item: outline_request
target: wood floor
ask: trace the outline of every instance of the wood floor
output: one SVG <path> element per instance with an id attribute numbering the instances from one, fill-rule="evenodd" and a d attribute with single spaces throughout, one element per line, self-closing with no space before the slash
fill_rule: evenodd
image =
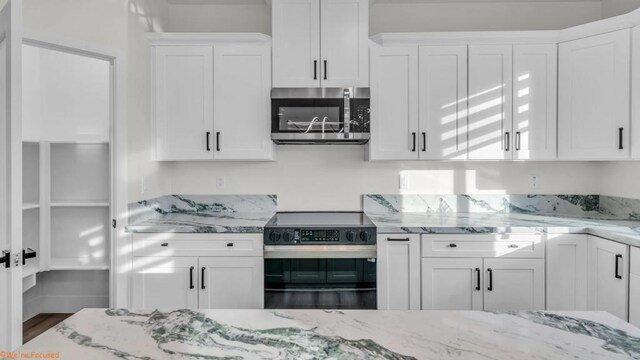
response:
<path id="1" fill-rule="evenodd" d="M 23 323 L 23 343 L 26 343 L 64 320 L 74 314 L 60 313 L 42 313 L 44 314 L 39 314 L 28 320 Z"/>

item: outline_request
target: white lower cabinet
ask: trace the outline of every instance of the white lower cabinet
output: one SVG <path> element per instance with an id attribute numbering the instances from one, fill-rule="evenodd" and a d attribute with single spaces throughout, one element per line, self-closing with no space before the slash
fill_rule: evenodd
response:
<path id="1" fill-rule="evenodd" d="M 630 253 L 630 285 L 629 308 L 629 322 L 634 325 L 640 327 L 640 248 L 632 247 Z"/>
<path id="2" fill-rule="evenodd" d="M 420 310 L 420 235 L 412 235 L 400 234 L 384 235 L 380 234 L 377 239 L 377 297 L 378 309 L 393 310 Z"/>
<path id="3" fill-rule="evenodd" d="M 587 267 L 588 234 L 562 234 L 560 235 L 548 235 L 546 243 L 546 291 L 547 301 L 546 306 L 547 310 L 561 310 L 582 311 L 587 310 Z"/>
<path id="4" fill-rule="evenodd" d="M 264 303 L 263 280 L 263 259 L 258 257 L 220 258 L 207 257 L 199 259 L 200 278 L 199 301 L 199 308 L 214 309 L 257 309 L 262 308 Z"/>
<path id="5" fill-rule="evenodd" d="M 493 258 L 491 259 L 484 259 L 485 275 L 484 309 L 489 311 L 496 310 L 545 310 L 545 289 L 544 266 L 544 259 L 501 259 Z"/>
<path id="6" fill-rule="evenodd" d="M 132 298 L 134 309 L 193 309 L 198 308 L 198 291 L 196 287 L 197 277 L 196 269 L 198 262 L 198 257 L 139 257 L 134 259 L 133 284 Z"/>
<path id="7" fill-rule="evenodd" d="M 467 258 L 460 259 L 446 258 L 422 258 L 422 309 L 437 310 L 483 310 L 483 287 L 482 283 L 483 265 L 483 259 Z"/>
<path id="8" fill-rule="evenodd" d="M 589 236 L 588 247 L 588 289 L 587 306 L 588 310 L 595 310 L 606 311 L 624 320 L 628 320 L 629 282 L 629 246 L 612 241 L 593 236 Z"/>

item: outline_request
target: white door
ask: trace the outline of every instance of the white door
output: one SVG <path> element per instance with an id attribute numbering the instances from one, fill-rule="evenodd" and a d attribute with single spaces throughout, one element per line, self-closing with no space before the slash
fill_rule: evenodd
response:
<path id="1" fill-rule="evenodd" d="M 371 51 L 371 137 L 369 145 L 369 160 L 418 160 L 418 115 L 419 110 L 418 99 L 418 49 L 414 47 L 373 47 Z"/>
<path id="2" fill-rule="evenodd" d="M 484 260 L 485 274 L 484 285 L 485 289 L 484 296 L 484 309 L 488 311 L 511 310 L 544 310 L 545 306 L 545 259 L 504 259 L 493 258 Z"/>
<path id="3" fill-rule="evenodd" d="M 322 87 L 368 87 L 369 37 L 368 15 L 369 5 L 368 0 L 321 0 L 320 24 L 321 34 L 321 81 Z"/>
<path id="4" fill-rule="evenodd" d="M 640 327 L 640 248 L 631 247 L 630 256 L 630 285 L 629 308 L 629 322 L 634 325 Z"/>
<path id="5" fill-rule="evenodd" d="M 469 159 L 511 159 L 513 150 L 512 113 L 512 45 L 471 45 L 469 49 L 469 66 L 468 113 L 468 143 Z"/>
<path id="6" fill-rule="evenodd" d="M 263 265 L 264 261 L 262 257 L 200 257 L 199 262 L 200 279 L 199 304 L 199 309 L 262 309 L 264 305 L 264 290 Z"/>
<path id="7" fill-rule="evenodd" d="M 587 269 L 588 235 L 582 234 L 564 234 L 562 235 L 549 235 L 546 241 L 546 306 L 547 310 L 559 310 L 582 311 L 587 310 Z"/>
<path id="8" fill-rule="evenodd" d="M 422 258 L 422 310 L 483 310 L 483 260 L 479 258 Z"/>
<path id="9" fill-rule="evenodd" d="M 270 137 L 271 133 L 270 122 L 270 99 L 271 83 L 270 46 L 266 45 L 256 46 L 215 46 L 214 51 L 214 138 L 211 143 L 214 148 L 214 158 L 228 160 L 268 160 L 273 158 L 273 143 Z"/>
<path id="10" fill-rule="evenodd" d="M 153 93 L 156 154 L 156 160 L 204 160 L 213 158 L 212 146 L 213 108 L 213 51 L 211 46 L 157 46 L 152 49 L 152 55 L 154 59 Z"/>
<path id="11" fill-rule="evenodd" d="M 466 143 L 467 139 L 467 120 L 466 116 L 467 104 L 467 46 L 421 46 L 419 52 L 419 147 L 420 159 L 467 159 Z"/>
<path id="12" fill-rule="evenodd" d="M 630 152 L 629 148 L 630 118 L 629 110 L 630 92 L 630 30 L 627 29 L 567 42 L 559 44 L 559 87 L 558 150 L 559 158 L 565 160 L 591 160 L 624 159 L 629 158 Z"/>
<path id="13" fill-rule="evenodd" d="M 9 0 L 0 11 L 0 155 L 0 213 L 0 255 L 4 255 L 5 251 L 9 252 L 8 269 L 4 264 L 0 264 L 0 320 L 0 350 L 13 350 L 22 344 L 22 269 L 21 265 L 22 237 L 22 152 L 21 129 L 21 84 L 22 10 L 20 1 Z"/>
<path id="14" fill-rule="evenodd" d="M 420 310 L 420 235 L 391 234 L 393 235 L 379 235 L 377 239 L 377 295 L 378 309 L 391 310 Z"/>
<path id="15" fill-rule="evenodd" d="M 592 236 L 589 236 L 588 261 L 588 310 L 606 311 L 626 321 L 628 320 L 628 303 L 629 247 L 623 244 Z"/>
<path id="16" fill-rule="evenodd" d="M 557 103 L 557 44 L 539 44 L 535 45 L 513 45 L 513 61 L 514 81 L 513 103 L 514 159 L 526 159 L 541 160 L 556 159 L 556 150 L 557 139 L 556 135 L 557 119 L 556 113 Z"/>
<path id="17" fill-rule="evenodd" d="M 194 257 L 168 257 L 135 257 L 133 261 L 133 274 L 132 301 L 134 309 L 196 309 L 198 305 L 198 259 Z"/>
<path id="18" fill-rule="evenodd" d="M 273 86 L 274 87 L 320 87 L 320 82 L 320 0 L 272 0 L 272 7 Z"/>

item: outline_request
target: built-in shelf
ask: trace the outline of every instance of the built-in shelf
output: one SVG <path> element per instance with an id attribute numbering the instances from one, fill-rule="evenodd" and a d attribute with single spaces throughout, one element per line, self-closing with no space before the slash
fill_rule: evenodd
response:
<path id="1" fill-rule="evenodd" d="M 90 263 L 89 259 L 75 258 L 52 258 L 51 261 L 50 270 L 109 270 L 110 266 L 108 264 Z"/>
<path id="2" fill-rule="evenodd" d="M 23 206 L 23 210 L 27 210 L 38 209 L 40 208 L 40 204 L 38 203 L 24 203 Z"/>
<path id="3" fill-rule="evenodd" d="M 27 264 L 24 266 L 22 270 L 22 274 L 23 278 L 30 276 L 39 272 L 39 268 L 36 266 L 32 264 L 29 264 L 29 260 L 27 260 Z"/>
<path id="4" fill-rule="evenodd" d="M 107 202 L 56 202 L 49 205 L 53 208 L 95 208 L 108 207 L 111 205 Z"/>

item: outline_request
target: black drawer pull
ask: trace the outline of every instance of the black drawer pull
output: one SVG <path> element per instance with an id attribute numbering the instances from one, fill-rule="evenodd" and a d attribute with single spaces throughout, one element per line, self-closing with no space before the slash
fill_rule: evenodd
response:
<path id="1" fill-rule="evenodd" d="M 195 288 L 193 278 L 194 267 L 192 265 L 190 268 L 189 274 L 190 272 L 190 289 L 194 289 Z"/>
<path id="2" fill-rule="evenodd" d="M 167 243 L 161 243 L 161 247 L 168 247 L 169 244 Z"/>
<path id="3" fill-rule="evenodd" d="M 410 151 L 415 152 L 416 150 L 416 133 L 414 132 L 412 132 L 412 150 Z"/>
<path id="4" fill-rule="evenodd" d="M 505 132 L 505 151 L 510 151 L 510 132 Z"/>
<path id="5" fill-rule="evenodd" d="M 312 79 L 317 80 L 317 60 L 314 60 L 314 78 Z"/>
<path id="6" fill-rule="evenodd" d="M 453 243 L 450 243 L 448 246 L 451 248 L 457 248 L 457 244 Z"/>
<path id="7" fill-rule="evenodd" d="M 205 276 L 204 278 L 206 267 L 202 267 L 201 270 L 201 289 L 205 290 Z"/>
<path id="8" fill-rule="evenodd" d="M 410 241 L 410 238 L 387 238 L 388 241 L 393 242 L 406 242 Z"/>
<path id="9" fill-rule="evenodd" d="M 516 244 L 512 244 L 508 245 L 508 248 L 518 248 L 520 247 Z"/>
<path id="10" fill-rule="evenodd" d="M 229 244 L 228 242 L 226 246 L 229 247 L 233 247 L 234 245 L 234 243 L 230 242 Z"/>
<path id="11" fill-rule="evenodd" d="M 426 143 L 427 141 L 426 136 L 426 132 L 422 132 L 422 151 L 425 152 L 426 152 L 427 145 Z"/>
<path id="12" fill-rule="evenodd" d="M 520 151 L 521 149 L 521 134 L 520 132 L 516 132 L 516 151 Z"/>
<path id="13" fill-rule="evenodd" d="M 487 269 L 487 270 L 489 274 L 489 280 L 488 291 L 493 291 L 493 270 L 491 268 Z"/>
<path id="14" fill-rule="evenodd" d="M 480 286 L 481 278 L 481 272 L 480 268 L 476 268 L 475 271 L 476 271 L 476 275 L 477 285 L 475 289 L 476 291 L 480 291 L 481 290 Z"/>
<path id="15" fill-rule="evenodd" d="M 622 277 L 619 272 L 619 260 L 622 259 L 623 256 L 621 254 L 617 254 L 615 257 L 615 278 L 618 279 L 622 279 Z"/>
<path id="16" fill-rule="evenodd" d="M 620 127 L 622 128 L 619 128 L 619 144 L 618 148 L 619 150 L 623 150 L 623 134 L 624 128 Z"/>
<path id="17" fill-rule="evenodd" d="M 327 60 L 324 60 L 324 80 L 327 80 Z"/>
<path id="18" fill-rule="evenodd" d="M 221 151 L 220 148 L 221 148 L 220 143 L 220 132 L 216 132 L 216 151 Z"/>
<path id="19" fill-rule="evenodd" d="M 207 151 L 211 151 L 210 144 L 210 138 L 211 132 L 207 131 L 209 132 L 206 132 L 206 149 Z"/>

